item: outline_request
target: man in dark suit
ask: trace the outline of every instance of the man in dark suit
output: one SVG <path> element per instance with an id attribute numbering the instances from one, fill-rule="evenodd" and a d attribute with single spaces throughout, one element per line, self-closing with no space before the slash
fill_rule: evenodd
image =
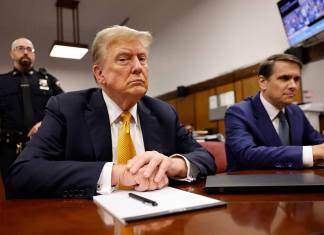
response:
<path id="1" fill-rule="evenodd" d="M 60 197 L 89 198 L 98 193 L 103 194 L 111 192 L 115 186 L 120 187 L 134 187 L 135 190 L 142 191 L 159 189 L 167 185 L 169 177 L 190 182 L 215 172 L 213 157 L 198 144 L 181 124 L 173 107 L 159 100 L 145 96 L 148 86 L 148 47 L 152 39 L 150 32 L 137 31 L 124 26 L 115 26 L 101 31 L 96 35 L 92 47 L 93 73 L 97 83 L 101 88 L 63 94 L 50 99 L 47 106 L 47 111 L 41 127 L 19 157 L 11 167 L 6 183 L 8 197 Z M 126 147 L 126 151 L 134 149 L 133 159 L 120 164 L 119 157 L 120 147 L 125 140 L 120 141 L 121 129 L 125 125 L 130 126 L 126 132 L 132 136 Z M 125 113 L 132 117 L 124 123 Z"/>
<path id="2" fill-rule="evenodd" d="M 311 167 L 319 160 L 324 158 L 324 137 L 312 127 L 301 109 L 297 105 L 292 104 L 298 88 L 301 76 L 302 63 L 296 57 L 286 54 L 278 54 L 270 57 L 261 64 L 258 75 L 260 91 L 255 97 L 249 97 L 243 101 L 230 107 L 226 112 L 225 117 L 226 139 L 226 150 L 228 162 L 228 171 L 234 171 L 248 169 L 273 168 L 296 168 Z"/>

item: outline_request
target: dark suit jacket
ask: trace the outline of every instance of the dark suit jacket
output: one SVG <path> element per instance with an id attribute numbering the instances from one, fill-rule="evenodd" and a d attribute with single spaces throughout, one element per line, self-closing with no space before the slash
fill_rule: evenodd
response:
<path id="1" fill-rule="evenodd" d="M 324 137 L 312 127 L 306 118 L 303 112 L 297 105 L 291 104 L 286 107 L 286 112 L 287 118 L 290 128 L 290 146 L 283 146 L 279 137 L 260 99 L 260 93 L 253 97 L 249 97 L 243 101 L 230 107 L 225 114 L 226 140 L 226 151 L 228 163 L 227 171 L 233 171 L 246 169 L 269 168 L 303 168 L 302 155 L 302 146 L 319 144 L 324 142 Z"/>
<path id="2" fill-rule="evenodd" d="M 95 195 L 97 183 L 104 164 L 112 160 L 112 149 L 109 119 L 106 105 L 100 89 L 89 89 L 89 90 L 67 93 L 51 98 L 48 103 L 45 117 L 41 127 L 9 170 L 6 186 L 8 197 L 74 197 L 86 198 Z M 138 102 L 138 114 L 140 119 L 144 142 L 145 150 L 155 150 L 169 156 L 175 153 L 183 154 L 188 160 L 200 169 L 200 178 L 215 172 L 213 157 L 198 144 L 180 123 L 175 110 L 167 103 L 145 96 Z"/>

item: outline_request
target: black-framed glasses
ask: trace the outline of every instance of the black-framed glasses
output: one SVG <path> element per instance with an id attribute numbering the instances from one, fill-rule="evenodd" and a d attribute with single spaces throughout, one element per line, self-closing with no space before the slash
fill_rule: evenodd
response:
<path id="1" fill-rule="evenodd" d="M 29 53 L 34 53 L 35 51 L 35 49 L 31 47 L 18 46 L 17 45 L 14 49 L 22 53 L 26 52 L 25 51 L 25 50 Z"/>

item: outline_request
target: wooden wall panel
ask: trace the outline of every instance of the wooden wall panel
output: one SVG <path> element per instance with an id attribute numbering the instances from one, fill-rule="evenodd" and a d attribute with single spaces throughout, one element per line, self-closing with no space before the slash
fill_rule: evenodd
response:
<path id="1" fill-rule="evenodd" d="M 249 96 L 254 96 L 259 90 L 258 80 L 256 76 L 252 76 L 247 78 L 246 78 L 242 80 L 242 89 L 243 99 L 244 99 Z"/>
<path id="2" fill-rule="evenodd" d="M 181 122 L 185 125 L 191 125 L 194 127 L 196 126 L 195 119 L 194 111 L 195 109 L 194 98 L 194 94 L 189 95 L 184 97 L 178 97 L 176 105 L 178 114 Z"/>
<path id="3" fill-rule="evenodd" d="M 166 102 L 173 106 L 176 110 L 177 108 L 177 99 L 172 99 L 170 100 L 166 100 Z"/>
<path id="4" fill-rule="evenodd" d="M 217 128 L 217 122 L 215 121 L 210 121 L 208 120 L 209 108 L 209 96 L 211 96 L 215 94 L 215 90 L 213 89 L 209 89 L 204 91 L 195 93 L 195 116 L 196 124 L 195 129 L 199 130 L 207 128 Z"/>
<path id="5" fill-rule="evenodd" d="M 300 81 L 299 86 L 299 88 L 297 92 L 295 97 L 295 101 L 298 103 L 301 103 L 303 99 L 302 98 L 302 85 Z"/>
<path id="6" fill-rule="evenodd" d="M 224 135 L 225 135 L 225 129 L 224 120 L 219 120 L 218 123 L 218 132 Z"/>
<path id="7" fill-rule="evenodd" d="M 234 83 L 229 83 L 227 84 L 218 86 L 214 89 L 216 89 L 216 94 L 218 94 L 234 90 Z"/>
<path id="8" fill-rule="evenodd" d="M 238 102 L 244 99 L 243 96 L 242 80 L 237 80 L 239 81 L 235 81 L 234 84 L 235 100 L 235 102 Z"/>

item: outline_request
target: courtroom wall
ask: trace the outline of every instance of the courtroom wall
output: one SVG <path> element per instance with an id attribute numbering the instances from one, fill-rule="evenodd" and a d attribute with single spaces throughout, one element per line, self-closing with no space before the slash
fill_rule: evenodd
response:
<path id="1" fill-rule="evenodd" d="M 149 95 L 157 96 L 176 89 L 177 86 L 195 84 L 244 67 L 255 64 L 269 55 L 274 53 L 283 52 L 288 46 L 284 31 L 276 4 L 277 0 L 216 0 L 165 0 L 158 3 L 150 0 L 141 0 L 141 4 L 145 4 L 145 14 L 137 10 L 127 9 L 127 14 L 131 17 L 128 26 L 153 32 L 154 40 L 151 48 L 150 69 L 150 88 Z M 36 67 L 46 67 L 48 71 L 60 79 L 63 86 L 66 91 L 76 90 L 96 86 L 91 73 L 91 60 L 89 52 L 81 61 L 52 58 L 48 56 L 51 44 L 56 37 L 56 12 L 54 7 L 39 16 L 39 20 L 49 21 L 50 33 L 44 33 L 44 28 L 38 27 L 37 22 L 31 22 L 32 17 L 26 17 L 25 22 L 6 22 L 15 15 L 16 11 L 9 12 L 0 6 L 0 29 L 1 33 L 0 42 L 0 73 L 7 72 L 12 68 L 12 64 L 8 56 L 8 52 L 11 41 L 17 37 L 24 36 L 29 37 L 35 44 L 37 52 Z M 97 31 L 103 28 L 120 22 L 107 22 L 103 19 L 99 19 L 92 33 L 81 35 L 81 41 L 90 45 Z M 88 19 L 86 17 L 94 18 L 94 15 L 90 15 L 81 8 L 80 13 L 80 27 L 83 28 Z M 309 81 L 318 77 L 313 74 L 312 70 L 313 64 L 305 72 L 305 77 L 309 77 Z M 93 6 L 91 8 L 112 6 L 106 1 L 102 0 L 102 4 Z M 21 9 L 24 9 L 33 0 L 21 1 Z M 320 80 L 315 87 L 324 87 Z M 305 87 L 312 88 L 313 80 Z M 124 0 L 125 5 L 134 0 Z M 87 3 L 82 1 L 80 7 Z"/>
<path id="2" fill-rule="evenodd" d="M 288 46 L 285 34 L 275 0 L 206 0 L 176 21 L 161 33 L 158 34 L 152 47 L 151 63 L 151 95 L 159 95 L 175 89 L 179 85 L 188 85 L 219 76 L 240 68 L 255 64 L 271 54 L 283 52 Z"/>
<path id="3" fill-rule="evenodd" d="M 324 68 L 324 60 L 319 60 L 321 61 L 316 61 L 308 64 L 304 66 L 304 68 L 302 76 L 302 82 L 303 86 L 302 88 L 304 92 L 304 102 L 322 102 L 324 105 Z"/>

